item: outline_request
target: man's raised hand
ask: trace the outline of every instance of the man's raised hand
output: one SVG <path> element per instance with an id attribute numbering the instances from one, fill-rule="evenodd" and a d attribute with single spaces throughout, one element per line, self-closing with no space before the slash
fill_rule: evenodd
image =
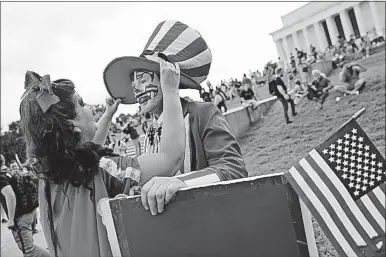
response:
<path id="1" fill-rule="evenodd" d="M 174 64 L 164 61 L 166 60 L 161 59 L 160 62 L 160 82 L 162 91 L 167 93 L 170 92 L 174 93 L 178 92 L 180 80 L 180 68 L 178 64 Z"/>

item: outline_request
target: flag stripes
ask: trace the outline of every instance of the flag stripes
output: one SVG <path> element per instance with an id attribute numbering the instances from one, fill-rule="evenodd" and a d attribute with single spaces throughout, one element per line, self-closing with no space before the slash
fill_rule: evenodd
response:
<path id="1" fill-rule="evenodd" d="M 193 37 L 189 35 L 193 33 L 191 33 L 185 36 L 183 35 L 182 34 L 189 29 L 188 26 L 178 21 L 177 21 L 160 41 L 156 47 L 155 46 L 154 51 L 160 52 L 164 52 L 164 54 L 167 54 L 165 50 L 171 48 L 172 50 L 175 46 L 174 45 L 184 46 L 187 44 L 180 44 L 181 38 L 183 38 L 191 42 L 194 41 L 190 39 Z M 176 42 L 176 44 L 172 44 L 175 42 Z M 170 42 L 174 42 L 172 43 L 170 44 Z"/>
<path id="2" fill-rule="evenodd" d="M 338 226 L 341 230 L 347 240 L 350 241 L 350 244 L 364 245 L 365 243 L 362 237 L 358 232 L 348 216 L 353 216 L 349 209 L 343 210 L 343 207 L 341 205 L 331 192 L 329 188 L 325 185 L 324 181 L 320 178 L 313 168 L 303 159 L 298 163 L 301 165 L 296 165 L 295 167 L 300 173 L 308 184 L 313 188 L 316 195 L 321 201 L 330 214 L 331 214 L 334 221 Z M 358 223 L 356 219 L 354 220 Z M 304 171 L 307 170 L 307 172 Z M 348 211 L 348 213 L 345 212 Z"/>
<path id="3" fill-rule="evenodd" d="M 342 197 L 347 206 L 353 213 L 363 227 L 366 231 L 369 237 L 373 237 L 377 235 L 377 233 L 373 225 L 369 221 L 361 210 L 355 202 L 340 180 L 333 171 L 315 150 L 312 150 L 309 155 L 312 157 L 313 165 L 314 168 L 320 167 L 318 174 L 324 176 L 324 181 L 331 181 L 333 185 L 330 186 L 331 189 L 334 190 L 334 194 L 338 199 Z M 311 159 L 306 158 L 309 160 Z"/>
<path id="4" fill-rule="evenodd" d="M 358 256 L 344 238 L 339 229 L 333 221 L 329 214 L 312 191 L 305 182 L 302 177 L 294 167 L 292 167 L 289 172 L 290 172 L 291 176 L 286 176 L 291 185 L 295 190 L 299 196 L 303 199 L 303 201 L 310 210 L 313 215 L 319 222 L 319 224 L 322 229 L 324 233 L 328 235 L 328 238 L 335 247 L 335 249 L 341 257 L 346 256 Z M 298 186 L 302 184 L 302 187 Z"/>
<path id="5" fill-rule="evenodd" d="M 384 205 L 380 201 L 385 199 L 384 186 L 375 188 L 375 189 L 355 202 L 338 177 L 316 150 L 312 150 L 309 154 L 290 170 L 286 176 L 302 198 L 307 198 L 306 204 L 311 210 L 314 216 L 317 215 L 323 229 L 329 236 L 329 240 L 333 237 L 336 243 L 341 246 L 344 254 L 340 253 L 341 256 L 364 256 L 359 247 L 367 245 L 374 249 L 374 245 L 372 238 L 384 233 L 385 221 L 384 213 L 385 211 Z M 369 210 L 372 210 L 370 214 Z"/>

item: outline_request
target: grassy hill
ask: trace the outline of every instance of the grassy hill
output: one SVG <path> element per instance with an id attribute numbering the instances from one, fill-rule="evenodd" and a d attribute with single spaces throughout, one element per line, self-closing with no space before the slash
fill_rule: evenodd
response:
<path id="1" fill-rule="evenodd" d="M 327 137 L 333 133 L 355 113 L 362 108 L 366 108 L 366 111 L 357 121 L 368 135 L 380 152 L 385 156 L 385 51 L 357 62 L 368 69 L 362 76 L 366 78 L 368 82 L 364 91 L 358 96 L 347 96 L 342 98 L 340 102 L 335 102 L 336 93 L 331 94 L 327 99 L 322 110 L 316 110 L 313 103 L 304 98 L 296 107 L 299 116 L 292 118 L 295 122 L 289 125 L 285 124 L 282 105 L 279 101 L 274 105 L 268 116 L 258 123 L 251 127 L 247 135 L 240 140 L 242 151 L 250 176 L 274 173 L 287 171 L 310 151 L 324 141 Z M 338 256 L 315 222 L 315 232 L 320 256 Z M 333 72 L 330 78 L 334 83 L 339 83 L 338 78 L 339 69 Z"/>

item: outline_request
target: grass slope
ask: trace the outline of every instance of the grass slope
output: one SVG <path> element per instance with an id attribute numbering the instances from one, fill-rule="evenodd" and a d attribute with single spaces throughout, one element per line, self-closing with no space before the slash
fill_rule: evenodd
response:
<path id="1" fill-rule="evenodd" d="M 251 176 L 281 172 L 287 171 L 310 151 L 324 141 L 327 137 L 333 133 L 355 113 L 362 108 L 367 109 L 357 121 L 368 135 L 383 156 L 385 152 L 385 51 L 358 62 L 368 69 L 363 75 L 368 81 L 366 89 L 358 96 L 347 96 L 342 98 L 340 102 L 335 102 L 336 93 L 331 94 L 327 99 L 322 110 L 316 110 L 312 102 L 304 99 L 295 107 L 299 115 L 293 118 L 294 122 L 289 125 L 285 124 L 282 105 L 279 101 L 274 105 L 268 116 L 258 123 L 251 127 L 247 135 L 240 140 L 242 151 L 246 164 Z M 318 224 L 314 222 L 315 235 L 318 246 L 320 256 L 339 256 L 321 230 Z M 329 79 L 338 84 L 338 74 L 340 70 L 335 70 Z"/>

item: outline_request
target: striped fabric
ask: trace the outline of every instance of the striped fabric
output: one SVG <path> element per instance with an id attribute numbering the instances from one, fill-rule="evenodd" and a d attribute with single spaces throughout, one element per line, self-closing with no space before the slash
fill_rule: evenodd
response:
<path id="1" fill-rule="evenodd" d="M 179 64 L 182 73 L 186 74 L 193 79 L 199 84 L 205 80 L 209 73 L 212 60 L 212 54 L 205 41 L 197 31 L 178 21 L 164 21 L 158 25 L 147 43 L 141 56 L 144 57 L 151 55 L 155 52 L 158 52 L 164 54 L 170 62 Z"/>
<path id="2" fill-rule="evenodd" d="M 359 256 L 384 256 L 385 244 L 385 183 L 386 179 L 385 168 L 386 162 L 356 121 L 352 120 L 326 141 L 301 160 L 285 175 L 295 190 L 312 213 L 341 257 L 346 256 L 350 257 Z"/>

